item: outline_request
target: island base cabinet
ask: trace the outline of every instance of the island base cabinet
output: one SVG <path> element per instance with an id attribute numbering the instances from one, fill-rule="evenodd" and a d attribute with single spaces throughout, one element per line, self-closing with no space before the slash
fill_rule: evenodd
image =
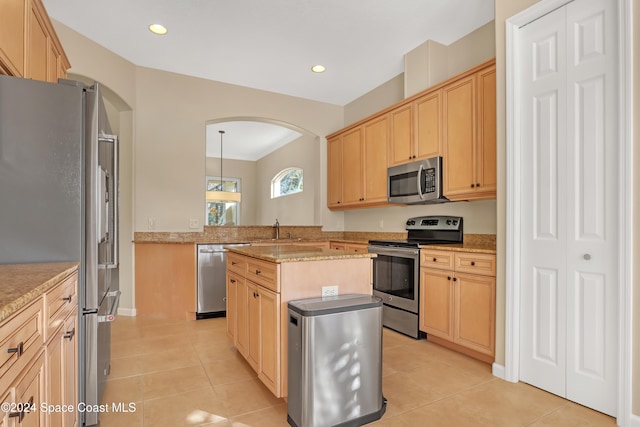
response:
<path id="1" fill-rule="evenodd" d="M 232 316 L 227 318 L 228 325 L 235 320 L 237 326 L 234 344 L 238 350 L 257 373 L 259 378 L 276 396 L 280 396 L 280 354 L 278 350 L 280 339 L 279 329 L 280 319 L 279 311 L 280 301 L 280 295 L 248 280 L 238 278 L 234 275 L 229 274 L 236 282 L 236 291 L 235 310 L 230 310 Z"/>
<path id="2" fill-rule="evenodd" d="M 271 263 L 272 275 L 262 274 L 266 269 L 261 269 L 262 282 L 254 284 L 253 279 L 256 275 L 255 269 L 249 270 L 249 266 L 259 261 L 265 264 L 270 262 L 231 252 L 227 258 L 227 287 L 235 287 L 235 305 L 231 300 L 227 300 L 227 331 L 235 329 L 234 345 L 257 373 L 258 377 L 277 398 L 287 397 L 287 351 L 288 301 L 321 296 L 321 287 L 330 284 L 339 286 L 339 294 L 355 293 L 371 295 L 371 259 L 360 257 L 345 259 L 337 259 Z M 236 280 L 235 284 L 231 284 L 231 279 Z M 271 278 L 267 283 L 266 277 Z"/>
<path id="3" fill-rule="evenodd" d="M 281 360 L 278 347 L 280 342 L 280 309 L 280 295 L 267 289 L 259 288 L 258 292 L 260 325 L 259 329 L 260 339 L 260 360 L 259 377 L 266 386 L 276 395 L 280 395 L 281 391 L 279 385 Z"/>

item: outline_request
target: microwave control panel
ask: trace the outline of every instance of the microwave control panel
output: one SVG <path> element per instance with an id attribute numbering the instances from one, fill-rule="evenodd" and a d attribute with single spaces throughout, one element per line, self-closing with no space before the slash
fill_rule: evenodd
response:
<path id="1" fill-rule="evenodd" d="M 436 168 L 432 167 L 433 168 L 427 168 L 423 170 L 422 189 L 422 194 L 426 194 L 433 193 L 437 191 L 436 186 Z"/>

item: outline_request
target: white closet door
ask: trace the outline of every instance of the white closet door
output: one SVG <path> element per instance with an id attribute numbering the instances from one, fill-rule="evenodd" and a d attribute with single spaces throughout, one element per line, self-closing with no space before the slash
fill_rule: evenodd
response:
<path id="1" fill-rule="evenodd" d="M 617 118 L 617 65 L 615 21 L 615 2 L 607 0 L 577 0 L 525 26 L 521 32 L 522 73 L 520 85 L 523 103 L 522 130 L 523 143 L 522 192 L 531 197 L 523 197 L 522 216 L 522 272 L 520 378 L 526 382 L 611 415 L 616 414 L 617 354 L 617 238 Z"/>
<path id="2" fill-rule="evenodd" d="M 577 0 L 567 5 L 567 92 L 568 100 L 567 153 L 570 160 L 567 164 L 567 269 L 568 273 L 567 338 L 567 398 L 612 415 L 616 414 L 617 394 L 617 353 L 618 253 L 617 229 L 618 221 L 618 180 L 617 85 L 617 52 L 615 2 L 610 0 Z"/>
<path id="3" fill-rule="evenodd" d="M 566 114 L 565 9 L 562 8 L 537 20 L 523 28 L 521 32 L 521 50 L 522 130 L 522 162 L 521 166 L 522 186 L 522 254 L 520 379 L 556 394 L 565 396 L 566 348 L 566 227 L 567 207 L 565 171 L 567 160 L 564 139 L 566 132 Z"/>

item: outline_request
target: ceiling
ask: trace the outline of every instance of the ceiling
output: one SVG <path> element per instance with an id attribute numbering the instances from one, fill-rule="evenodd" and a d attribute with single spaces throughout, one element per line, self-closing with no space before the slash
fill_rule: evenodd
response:
<path id="1" fill-rule="evenodd" d="M 206 157 L 220 157 L 220 146 L 222 141 L 222 157 L 228 159 L 255 161 L 300 137 L 303 134 L 287 128 L 269 123 L 237 120 L 206 125 Z M 221 140 L 219 130 L 225 131 Z"/>
<path id="2" fill-rule="evenodd" d="M 404 71 L 404 54 L 430 39 L 447 45 L 494 19 L 494 0 L 134 0 L 43 0 L 49 15 L 53 18 L 136 65 L 344 106 Z M 297 137 L 287 129 L 264 123 L 237 122 L 225 126 L 224 158 L 257 159 L 274 150 L 286 139 Z M 215 127 L 207 126 L 207 155 L 219 157 L 219 135 Z M 161 36 L 155 35 L 147 29 L 151 23 L 159 23 L 168 28 L 168 34 Z M 316 64 L 323 64 L 328 69 L 320 75 L 309 70 Z M 261 139 L 251 153 L 248 147 L 258 134 Z"/>

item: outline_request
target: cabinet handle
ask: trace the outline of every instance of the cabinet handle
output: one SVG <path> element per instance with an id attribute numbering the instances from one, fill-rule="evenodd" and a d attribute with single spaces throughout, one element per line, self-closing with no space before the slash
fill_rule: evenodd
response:
<path id="1" fill-rule="evenodd" d="M 254 298 L 258 298 L 260 296 L 259 293 L 253 292 L 253 296 Z"/>
<path id="2" fill-rule="evenodd" d="M 480 187 L 480 183 L 476 183 L 476 187 Z"/>
<path id="3" fill-rule="evenodd" d="M 475 262 L 473 261 L 471 261 L 471 266 L 475 266 Z"/>
<path id="4" fill-rule="evenodd" d="M 471 188 L 474 188 L 475 186 L 475 184 L 471 184 Z"/>
<path id="5" fill-rule="evenodd" d="M 230 279 L 231 284 L 232 283 L 236 283 L 236 280 L 234 279 Z"/>
<path id="6" fill-rule="evenodd" d="M 232 265 L 237 265 L 237 263 L 233 261 L 231 261 L 231 265 L 234 266 Z"/>
<path id="7" fill-rule="evenodd" d="M 455 277 L 452 279 L 455 283 L 457 280 L 457 278 Z"/>
<path id="8" fill-rule="evenodd" d="M 74 327 L 71 331 L 67 331 L 63 337 L 65 339 L 69 339 L 71 341 L 73 338 L 75 334 L 75 329 Z"/>
<path id="9" fill-rule="evenodd" d="M 437 258 L 435 256 L 433 259 L 433 262 L 437 262 Z"/>
<path id="10" fill-rule="evenodd" d="M 67 302 L 70 303 L 72 299 L 72 296 L 71 295 L 67 297 L 63 297 L 62 300 Z"/>
<path id="11" fill-rule="evenodd" d="M 12 348 L 8 348 L 7 351 L 9 353 L 16 353 L 18 358 L 23 354 L 23 342 L 21 341 L 17 346 L 17 347 Z"/>
<path id="12" fill-rule="evenodd" d="M 257 275 L 261 274 L 261 270 L 256 269 L 255 272 L 256 276 Z"/>
<path id="13" fill-rule="evenodd" d="M 9 414 L 9 418 L 13 418 L 18 417 L 18 423 L 20 423 L 21 424 L 24 418 L 25 414 L 27 414 L 31 412 L 30 408 L 33 407 L 33 396 L 31 396 L 26 404 L 18 404 L 26 407 L 22 410 L 18 412 L 13 412 Z"/>
<path id="14" fill-rule="evenodd" d="M 447 279 L 450 281 L 452 279 L 451 276 L 447 276 Z"/>

